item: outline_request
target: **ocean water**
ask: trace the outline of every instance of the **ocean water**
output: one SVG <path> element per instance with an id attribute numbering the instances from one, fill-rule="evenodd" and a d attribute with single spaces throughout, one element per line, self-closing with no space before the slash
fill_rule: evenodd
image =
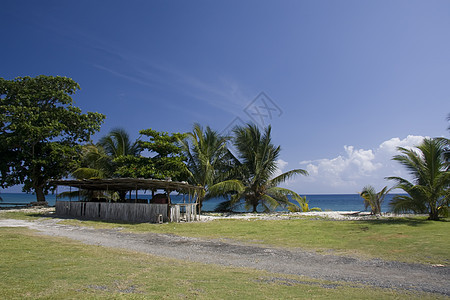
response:
<path id="1" fill-rule="evenodd" d="M 357 194 L 325 194 L 321 195 L 316 194 L 312 195 L 305 195 L 310 208 L 317 207 L 321 208 L 324 211 L 364 211 L 363 199 Z M 1 193 L 0 196 L 3 200 L 3 202 L 0 201 L 0 207 L 12 207 L 4 203 L 28 203 L 36 201 L 35 195 L 23 193 Z M 202 210 L 205 211 L 214 211 L 217 205 L 225 200 L 221 198 L 215 198 L 204 202 Z M 389 203 L 396 194 L 388 194 L 386 197 L 382 205 L 382 212 L 389 212 Z M 56 196 L 51 194 L 46 196 L 46 199 L 50 206 L 55 206 Z M 172 202 L 183 202 L 183 197 L 179 195 L 171 195 Z M 139 194 L 138 199 L 151 199 L 151 194 Z M 244 212 L 244 208 L 240 207 L 237 211 Z M 63 201 L 69 201 L 69 199 L 59 199 Z M 132 199 L 134 199 L 134 195 L 132 195 Z M 185 199 L 187 203 L 187 197 Z"/>

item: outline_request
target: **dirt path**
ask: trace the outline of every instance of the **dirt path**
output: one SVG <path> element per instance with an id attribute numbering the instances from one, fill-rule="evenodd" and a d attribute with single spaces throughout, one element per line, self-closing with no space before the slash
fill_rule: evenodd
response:
<path id="1" fill-rule="evenodd" d="M 355 258 L 330 255 L 324 255 L 301 250 L 290 250 L 258 246 L 229 241 L 224 241 L 182 237 L 173 235 L 149 233 L 141 234 L 124 233 L 116 230 L 97 229 L 57 224 L 59 219 L 48 219 L 33 222 L 18 220 L 7 219 L 0 221 L 0 226 L 22 226 L 37 230 L 46 235 L 66 237 L 88 244 L 117 248 L 121 248 L 161 256 L 198 262 L 232 266 L 253 268 L 278 273 L 302 275 L 319 279 L 360 283 L 387 288 L 395 288 L 436 293 L 450 296 L 450 270 L 448 266 L 442 267 L 377 260 L 363 260 Z"/>

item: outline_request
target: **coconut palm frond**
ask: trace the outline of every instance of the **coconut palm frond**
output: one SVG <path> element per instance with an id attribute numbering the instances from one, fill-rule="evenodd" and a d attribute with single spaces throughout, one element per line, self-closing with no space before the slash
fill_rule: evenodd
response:
<path id="1" fill-rule="evenodd" d="M 124 129 L 120 128 L 114 128 L 105 136 L 100 139 L 99 144 L 105 149 L 107 154 L 113 158 L 116 158 L 120 156 L 125 156 L 129 155 L 136 156 L 142 151 L 142 149 L 138 142 L 139 141 L 131 142 L 129 135 Z"/>
<path id="2" fill-rule="evenodd" d="M 233 146 L 237 151 L 237 155 L 233 160 L 233 166 L 227 174 L 235 180 L 239 180 L 239 187 L 234 187 L 234 189 L 228 189 L 229 193 L 234 193 L 236 197 L 244 200 L 246 209 L 252 209 L 255 213 L 259 204 L 265 210 L 272 210 L 279 206 L 288 207 L 292 207 L 296 205 L 288 199 L 288 195 L 296 195 L 294 192 L 280 189 L 275 189 L 279 184 L 297 175 L 306 175 L 307 171 L 299 169 L 289 171 L 275 177 L 274 176 L 277 170 L 277 162 L 280 154 L 281 148 L 272 144 L 271 138 L 271 127 L 269 126 L 262 131 L 254 124 L 247 124 L 244 126 L 238 126 L 233 129 Z M 217 189 L 218 186 L 214 188 L 214 192 L 227 192 L 224 188 Z M 300 202 L 303 200 L 297 195 Z"/>
<path id="3" fill-rule="evenodd" d="M 90 168 L 78 168 L 71 174 L 77 179 L 91 179 L 104 178 L 104 174 L 102 170 Z"/>
<path id="4" fill-rule="evenodd" d="M 240 180 L 228 180 L 216 184 L 210 187 L 209 188 L 209 193 L 211 197 L 216 197 L 232 193 L 241 193 L 245 191 L 245 187 Z"/>
<path id="5" fill-rule="evenodd" d="M 286 172 L 280 175 L 279 175 L 271 180 L 271 184 L 273 184 L 273 186 L 276 186 L 296 176 L 297 175 L 301 175 L 308 176 L 308 172 L 306 170 L 300 169 L 295 169 Z"/>
<path id="6" fill-rule="evenodd" d="M 439 219 L 439 212 L 443 198 L 450 186 L 450 177 L 448 174 L 448 161 L 446 161 L 445 155 L 448 143 L 445 139 L 424 139 L 422 143 L 414 150 L 402 148 L 398 148 L 402 155 L 396 155 L 393 159 L 399 162 L 408 169 L 414 178 L 414 185 L 402 178 L 396 177 L 391 177 L 388 179 L 394 179 L 399 183 L 398 187 L 402 188 L 410 196 L 399 198 L 393 202 L 393 209 L 398 205 L 398 210 L 405 210 L 410 203 L 409 209 L 416 212 L 423 211 L 427 208 L 430 219 L 436 220 Z"/>
<path id="7" fill-rule="evenodd" d="M 373 187 L 369 185 L 365 187 L 364 187 L 360 195 L 364 200 L 365 210 L 370 207 L 371 209 L 371 213 L 374 214 L 381 214 L 381 206 L 386 196 L 393 188 L 388 188 L 386 185 L 381 191 L 377 192 L 376 192 L 374 187 Z"/>

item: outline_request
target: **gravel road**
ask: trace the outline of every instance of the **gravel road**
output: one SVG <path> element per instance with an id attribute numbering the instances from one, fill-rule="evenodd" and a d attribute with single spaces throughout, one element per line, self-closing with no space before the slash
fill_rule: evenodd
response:
<path id="1" fill-rule="evenodd" d="M 284 249 L 252 245 L 239 242 L 182 237 L 173 235 L 149 233 L 141 234 L 126 233 L 115 230 L 97 229 L 57 224 L 59 219 L 46 219 L 32 222 L 19 220 L 5 219 L 0 221 L 0 227 L 5 226 L 17 227 L 22 226 L 37 230 L 42 234 L 53 236 L 67 237 L 87 244 L 126 249 L 160 256 L 211 264 L 252 268 L 277 273 L 292 274 L 327 280 L 360 283 L 386 288 L 402 289 L 435 293 L 450 296 L 450 267 L 415 264 L 378 260 L 380 259 L 364 260 L 356 258 L 331 255 L 325 255 L 299 249 Z"/>

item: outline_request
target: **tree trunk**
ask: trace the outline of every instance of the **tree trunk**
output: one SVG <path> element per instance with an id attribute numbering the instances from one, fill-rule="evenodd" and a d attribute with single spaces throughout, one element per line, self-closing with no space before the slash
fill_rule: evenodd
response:
<path id="1" fill-rule="evenodd" d="M 198 215 L 201 215 L 202 207 L 203 203 L 203 199 L 201 198 L 199 198 L 198 201 L 197 209 Z"/>
<path id="2" fill-rule="evenodd" d="M 45 202 L 46 200 L 45 201 L 45 196 L 43 188 L 43 186 L 38 186 L 34 188 L 35 190 L 37 202 Z"/>
<path id="3" fill-rule="evenodd" d="M 431 209 L 429 213 L 429 218 L 427 219 L 432 220 L 439 220 L 439 214 L 438 209 Z"/>
<path id="4" fill-rule="evenodd" d="M 126 197 L 127 191 L 120 191 L 118 192 L 119 196 L 119 202 L 124 203 L 126 202 Z"/>

